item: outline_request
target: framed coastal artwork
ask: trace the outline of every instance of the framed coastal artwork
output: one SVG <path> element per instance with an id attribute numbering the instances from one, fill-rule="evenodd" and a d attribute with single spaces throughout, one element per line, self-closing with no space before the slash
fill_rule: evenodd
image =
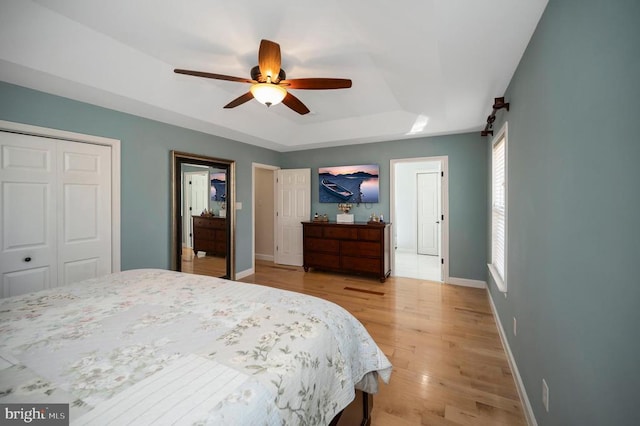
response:
<path id="1" fill-rule="evenodd" d="M 211 201 L 226 202 L 226 171 L 221 171 L 217 169 L 211 169 L 210 174 L 211 181 L 210 190 Z"/>
<path id="2" fill-rule="evenodd" d="M 379 203 L 379 166 L 376 164 L 363 165 L 322 167 L 318 169 L 319 181 L 319 203 Z"/>

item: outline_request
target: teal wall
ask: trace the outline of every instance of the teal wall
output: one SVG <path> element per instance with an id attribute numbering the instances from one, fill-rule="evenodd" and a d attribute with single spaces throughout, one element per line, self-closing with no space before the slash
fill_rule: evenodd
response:
<path id="1" fill-rule="evenodd" d="M 319 203 L 318 167 L 376 163 L 380 166 L 380 203 L 355 206 L 352 212 L 356 221 L 367 221 L 371 213 L 382 214 L 389 219 L 390 205 L 390 160 L 395 159 L 442 156 L 448 156 L 449 176 L 449 207 L 450 277 L 485 281 L 486 277 L 486 233 L 487 213 L 486 209 L 487 189 L 486 183 L 487 165 L 487 154 L 484 139 L 480 137 L 479 132 L 464 134 L 373 143 L 302 151 L 287 153 L 283 161 L 283 166 L 287 168 L 312 167 L 312 212 L 325 213 L 333 220 L 338 212 L 335 204 Z"/>
<path id="2" fill-rule="evenodd" d="M 236 271 L 251 269 L 251 208 L 252 162 L 278 165 L 280 153 L 242 143 L 91 105 L 0 82 L 0 119 L 10 121 L 117 139 L 121 140 L 121 256 L 122 270 L 147 267 L 170 268 L 170 150 L 177 150 L 191 153 L 236 160 L 236 199 L 243 203 L 243 209 L 237 212 L 236 232 Z"/>
<path id="3" fill-rule="evenodd" d="M 291 168 L 311 167 L 314 180 L 312 187 L 313 212 L 335 214 L 335 205 L 318 205 L 317 168 L 322 166 L 375 163 L 381 165 L 380 203 L 355 208 L 357 220 L 366 220 L 372 211 L 389 216 L 389 159 L 449 155 L 450 243 L 450 276 L 478 280 L 485 280 L 486 244 L 486 186 L 484 180 L 487 170 L 487 155 L 483 141 L 476 133 L 293 152 L 281 153 L 135 116 L 0 82 L 0 119 L 117 139 L 121 140 L 122 158 L 122 269 L 150 267 L 168 268 L 170 264 L 170 211 L 170 178 L 169 174 L 170 150 L 175 150 L 236 160 L 236 200 L 243 203 L 243 209 L 237 212 L 236 272 L 251 268 L 252 227 L 251 222 L 251 162 Z"/>
<path id="4" fill-rule="evenodd" d="M 506 300 L 490 280 L 490 289 L 539 425 L 639 425 L 638 397 L 640 388 L 640 199 L 640 1 L 551 0 L 534 34 L 505 95 L 511 106 L 510 112 L 499 112 L 496 130 L 508 119 L 508 292 Z M 545 377 L 550 389 L 550 410 L 547 414 L 541 403 L 541 381 Z M 518 325 L 517 337 L 511 330 L 514 315 Z"/>

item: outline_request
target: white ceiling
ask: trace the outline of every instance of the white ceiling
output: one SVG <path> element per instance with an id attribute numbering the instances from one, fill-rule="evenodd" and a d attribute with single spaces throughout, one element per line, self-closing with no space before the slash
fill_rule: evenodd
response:
<path id="1" fill-rule="evenodd" d="M 280 151 L 286 151 L 481 130 L 486 122 L 494 97 L 503 95 L 548 0 L 402 0 L 393 2 L 377 0 L 273 1 L 171 0 L 0 0 L 0 80 Z M 352 89 L 320 91 L 300 90 L 292 91 L 312 112 L 302 117 L 281 104 L 268 108 L 254 100 L 231 110 L 222 106 L 249 90 L 248 84 L 199 78 L 172 73 L 176 67 L 249 78 L 250 69 L 257 64 L 257 48 L 264 37 L 281 45 L 282 63 L 288 78 L 323 77 L 350 78 L 354 83 Z"/>

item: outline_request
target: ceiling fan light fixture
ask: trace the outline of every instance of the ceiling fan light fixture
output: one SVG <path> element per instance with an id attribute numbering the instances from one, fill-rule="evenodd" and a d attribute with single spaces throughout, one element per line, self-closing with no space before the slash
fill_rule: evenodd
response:
<path id="1" fill-rule="evenodd" d="M 279 44 L 272 41 L 262 39 L 258 53 L 258 65 L 253 67 L 250 72 L 251 79 L 237 77 L 193 70 L 175 69 L 175 73 L 213 79 L 252 84 L 250 90 L 222 107 L 228 109 L 234 108 L 251 100 L 255 99 L 268 107 L 281 103 L 302 116 L 311 112 L 306 105 L 291 93 L 287 93 L 287 89 L 325 90 L 334 89 L 344 89 L 352 87 L 352 80 L 339 78 L 315 78 L 287 79 L 285 71 L 281 67 L 281 53 Z"/>
<path id="2" fill-rule="evenodd" d="M 270 83 L 258 83 L 252 86 L 250 90 L 255 99 L 256 99 L 261 103 L 267 106 L 276 105 L 282 102 L 285 97 L 287 93 L 286 89 L 276 84 Z"/>

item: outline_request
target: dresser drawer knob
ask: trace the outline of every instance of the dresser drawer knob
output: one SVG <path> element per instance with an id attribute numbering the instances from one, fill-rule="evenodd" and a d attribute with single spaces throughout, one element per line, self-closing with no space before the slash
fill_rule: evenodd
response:
<path id="1" fill-rule="evenodd" d="M 30 262 L 32 260 L 31 257 L 27 257 L 23 260 L 26 262 Z"/>

